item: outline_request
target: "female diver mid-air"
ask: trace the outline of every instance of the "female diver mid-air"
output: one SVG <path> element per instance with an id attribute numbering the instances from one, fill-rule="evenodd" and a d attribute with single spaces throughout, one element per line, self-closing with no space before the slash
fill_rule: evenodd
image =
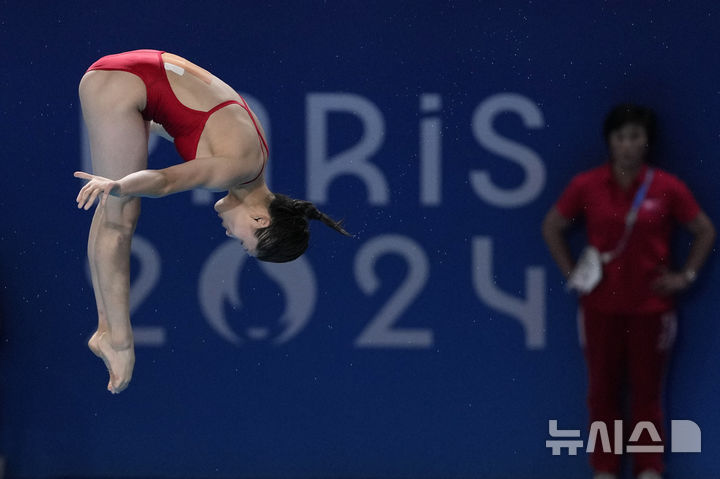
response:
<path id="1" fill-rule="evenodd" d="M 310 219 L 319 220 L 342 234 L 349 236 L 342 226 L 310 203 L 270 192 L 264 180 L 265 165 L 268 160 L 268 148 L 261 125 L 243 98 L 219 78 L 177 55 L 155 50 L 138 50 L 103 57 L 90 66 L 80 82 L 79 91 L 83 116 L 89 136 L 94 174 L 75 172 L 74 177 L 88 180 L 77 196 L 78 207 L 87 210 L 98 200 L 88 238 L 88 255 L 98 314 L 98 327 L 88 343 L 91 350 L 104 361 L 110 375 L 108 390 L 116 394 L 125 389 L 131 380 L 135 359 L 129 307 L 130 245 L 140 212 L 140 197 L 159 197 L 196 188 L 228 192 L 215 206 L 227 235 L 238 239 L 249 254 L 262 261 L 285 262 L 299 257 L 308 247 Z M 161 170 L 147 170 L 148 137 L 151 130 L 173 141 L 184 162 Z"/>

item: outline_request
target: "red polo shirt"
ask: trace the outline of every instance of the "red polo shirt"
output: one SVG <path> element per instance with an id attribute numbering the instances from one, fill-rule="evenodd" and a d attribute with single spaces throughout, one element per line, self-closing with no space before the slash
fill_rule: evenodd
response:
<path id="1" fill-rule="evenodd" d="M 662 265 L 669 267 L 670 239 L 673 226 L 677 223 L 685 223 L 694 220 L 700 209 L 692 194 L 684 183 L 672 174 L 656 169 L 651 185 L 640 208 L 636 222 L 625 249 L 619 256 L 604 266 L 603 279 L 593 291 L 581 298 L 582 307 L 602 312 L 631 314 L 668 311 L 674 307 L 674 297 L 657 295 L 651 288 L 652 283 L 660 274 L 659 270 Z M 625 229 L 625 217 L 631 207 L 636 193 L 643 181 L 647 170 L 646 165 L 628 189 L 624 191 L 616 181 L 609 162 L 604 165 L 576 175 L 562 194 L 555 206 L 560 213 L 569 220 L 584 215 L 588 242 L 603 252 L 613 250 L 617 245 Z"/>

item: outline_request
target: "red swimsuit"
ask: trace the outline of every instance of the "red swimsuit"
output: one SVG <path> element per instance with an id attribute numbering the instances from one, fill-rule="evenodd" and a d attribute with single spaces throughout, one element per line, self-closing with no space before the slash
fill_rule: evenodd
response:
<path id="1" fill-rule="evenodd" d="M 176 149 L 184 161 L 190 161 L 196 157 L 198 143 L 206 122 L 212 113 L 230 104 L 238 104 L 247 111 L 256 129 L 265 158 L 269 153 L 268 147 L 246 102 L 241 96 L 242 103 L 232 100 L 221 103 L 208 111 L 195 110 L 186 106 L 179 101 L 173 92 L 166 74 L 162 57 L 162 51 L 152 50 L 136 50 L 103 57 L 91 65 L 87 70 L 116 70 L 125 71 L 136 75 L 145 83 L 147 94 L 146 108 L 141 112 L 144 120 L 152 120 L 162 125 L 169 135 L 173 137 Z M 260 176 L 265 166 L 265 159 L 260 172 L 253 180 Z"/>

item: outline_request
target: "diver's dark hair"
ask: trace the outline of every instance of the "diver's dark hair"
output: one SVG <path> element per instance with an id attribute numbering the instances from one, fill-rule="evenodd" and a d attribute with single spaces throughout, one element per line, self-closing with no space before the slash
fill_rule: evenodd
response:
<path id="1" fill-rule="evenodd" d="M 308 247 L 309 237 L 309 220 L 318 220 L 342 234 L 346 236 L 351 236 L 342 226 L 342 221 L 335 221 L 317 209 L 313 203 L 291 198 L 281 194 L 275 194 L 269 205 L 270 223 L 267 227 L 258 229 L 255 234 L 258 240 L 256 251 L 256 258 L 263 261 L 280 263 L 291 261 L 303 254 Z"/>
<path id="2" fill-rule="evenodd" d="M 615 106 L 607 115 L 604 121 L 603 132 L 606 143 L 609 143 L 610 134 L 628 124 L 638 124 L 644 127 L 648 140 L 648 145 L 653 146 L 656 132 L 656 116 L 653 110 L 644 106 L 628 103 Z"/>

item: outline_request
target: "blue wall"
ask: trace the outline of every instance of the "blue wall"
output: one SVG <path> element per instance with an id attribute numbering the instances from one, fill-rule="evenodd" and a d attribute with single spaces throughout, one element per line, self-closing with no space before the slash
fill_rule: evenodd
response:
<path id="1" fill-rule="evenodd" d="M 0 348 L 0 451 L 7 456 L 10 477 L 251 477 L 574 478 L 589 474 L 586 454 L 553 456 L 545 446 L 550 418 L 587 433 L 585 368 L 577 340 L 574 297 L 565 293 L 539 232 L 541 219 L 573 174 L 603 161 L 605 150 L 599 131 L 604 113 L 616 102 L 630 100 L 653 106 L 662 120 L 658 164 L 684 178 L 715 223 L 720 217 L 717 199 L 719 101 L 717 56 L 719 7 L 710 2 L 555 2 L 268 2 L 25 2 L 3 1 L 0 7 L 0 116 L 2 123 L 0 266 L 2 341 Z M 345 218 L 356 239 L 346 239 L 316 223 L 307 255 L 293 264 L 269 266 L 244 258 L 238 245 L 227 240 L 211 207 L 216 197 L 196 192 L 144 202 L 133 253 L 133 323 L 136 327 L 137 363 L 131 388 L 117 397 L 107 393 L 105 368 L 84 346 L 96 323 L 93 295 L 85 268 L 85 243 L 92 213 L 76 210 L 74 199 L 80 184 L 71 174 L 88 163 L 76 87 L 87 66 L 102 55 L 139 48 L 165 49 L 202 65 L 245 94 L 262 119 L 271 139 L 271 189 L 315 201 L 331 215 Z M 717 289 L 720 267 L 714 256 L 681 304 L 680 332 L 668 380 L 668 418 L 694 420 L 703 430 L 703 453 L 668 455 L 671 478 L 718 477 L 720 350 Z M 153 142 L 149 167 L 160 167 L 180 161 L 170 143 Z M 683 258 L 687 236 L 679 235 L 677 253 Z"/>

